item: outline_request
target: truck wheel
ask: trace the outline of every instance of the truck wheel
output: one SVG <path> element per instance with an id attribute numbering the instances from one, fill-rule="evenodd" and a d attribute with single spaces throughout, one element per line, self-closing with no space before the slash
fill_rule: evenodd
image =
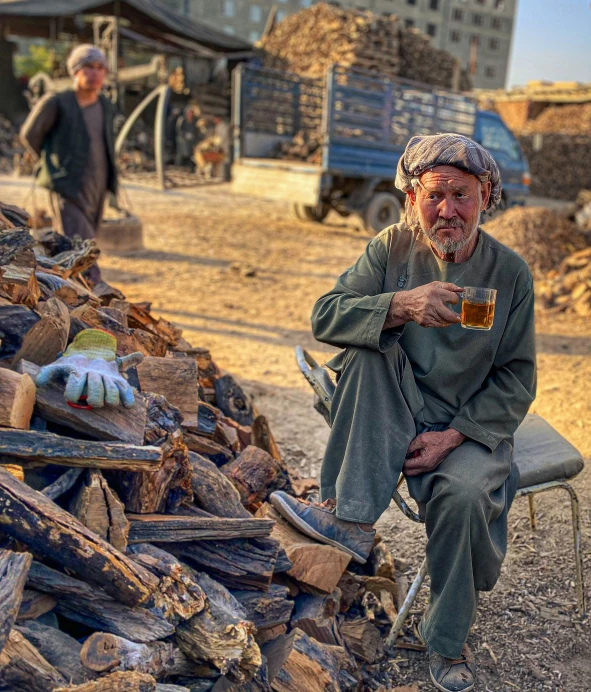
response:
<path id="1" fill-rule="evenodd" d="M 363 215 L 363 221 L 365 229 L 369 235 L 375 235 L 385 228 L 400 221 L 402 209 L 401 203 L 395 195 L 387 192 L 378 192 L 368 202 Z"/>
<path id="2" fill-rule="evenodd" d="M 296 217 L 300 220 L 305 221 L 321 222 L 326 218 L 331 208 L 325 204 L 319 204 L 314 207 L 295 203 L 293 206 L 293 211 Z"/>

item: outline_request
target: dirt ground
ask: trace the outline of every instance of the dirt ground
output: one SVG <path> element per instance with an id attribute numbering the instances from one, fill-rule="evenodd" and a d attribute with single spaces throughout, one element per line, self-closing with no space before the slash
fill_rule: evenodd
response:
<path id="1" fill-rule="evenodd" d="M 259 410 L 267 415 L 286 461 L 308 475 L 317 474 L 328 433 L 327 425 L 312 408 L 312 393 L 295 365 L 294 346 L 301 344 L 323 363 L 332 350 L 312 340 L 308 320 L 313 303 L 361 253 L 369 238 L 351 223 L 337 217 L 322 225 L 294 221 L 286 204 L 234 196 L 225 184 L 202 188 L 164 193 L 146 188 L 128 187 L 128 193 L 145 226 L 145 250 L 129 256 L 103 256 L 100 263 L 106 280 L 120 288 L 130 300 L 151 300 L 154 312 L 179 324 L 192 344 L 209 348 L 220 367 L 237 375 L 254 396 Z M 591 632 L 587 621 L 575 617 L 574 564 L 569 504 L 565 492 L 558 491 L 538 497 L 538 531 L 529 530 L 526 499 L 517 499 L 509 517 L 509 550 L 499 584 L 493 593 L 482 595 L 479 620 L 469 640 L 478 664 L 479 690 L 488 692 L 539 691 L 589 692 L 591 688 Z M 538 321 L 539 389 L 532 411 L 543 416 L 587 457 L 591 456 L 590 412 L 591 368 L 591 324 L 541 316 Z M 396 556 L 407 563 L 410 580 L 424 555 L 424 528 L 411 524 L 394 506 L 381 518 L 379 528 Z M 401 649 L 389 685 L 417 682 L 421 690 L 432 690 L 424 654 L 410 655 Z M 573 483 L 581 501 L 583 542 L 587 572 L 591 561 L 590 465 Z M 26 183 L 5 178 L 0 181 L 0 197 L 9 203 L 22 204 L 30 187 Z M 428 589 L 423 588 L 415 618 L 419 618 Z"/>

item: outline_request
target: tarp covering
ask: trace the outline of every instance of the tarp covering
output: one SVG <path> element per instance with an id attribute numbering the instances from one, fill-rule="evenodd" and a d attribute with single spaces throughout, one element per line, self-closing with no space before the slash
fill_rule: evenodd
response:
<path id="1" fill-rule="evenodd" d="M 115 15 L 115 5 L 119 5 L 120 16 L 130 22 L 129 28 L 140 34 L 161 40 L 168 38 L 175 44 L 174 37 L 188 39 L 211 51 L 228 55 L 252 50 L 251 43 L 236 37 L 228 35 L 207 25 L 194 22 L 189 18 L 178 14 L 155 0 L 123 0 L 106 2 L 99 0 L 0 0 L 0 23 L 6 24 L 10 32 L 17 35 L 36 36 L 48 36 L 50 19 L 59 18 L 59 30 L 80 33 L 80 24 L 75 17 L 82 14 Z"/>

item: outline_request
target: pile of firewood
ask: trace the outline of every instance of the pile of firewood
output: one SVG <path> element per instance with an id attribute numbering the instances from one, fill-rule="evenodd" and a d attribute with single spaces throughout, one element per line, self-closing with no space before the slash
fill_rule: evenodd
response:
<path id="1" fill-rule="evenodd" d="M 578 104 L 550 106 L 534 119 L 527 122 L 525 126 L 522 130 L 522 134 L 557 134 L 580 135 L 591 135 L 591 103 Z"/>
<path id="2" fill-rule="evenodd" d="M 433 47 L 429 38 L 416 29 L 405 29 L 399 18 L 393 15 L 375 14 L 368 10 L 346 9 L 326 3 L 318 3 L 309 8 L 290 15 L 277 25 L 258 44 L 263 64 L 268 67 L 294 72 L 308 77 L 322 77 L 330 65 L 334 64 L 378 72 L 387 77 L 402 77 L 448 88 L 453 86 L 457 61 L 451 54 Z M 465 74 L 459 87 L 467 89 L 471 87 Z"/>
<path id="3" fill-rule="evenodd" d="M 10 173 L 14 171 L 19 175 L 30 175 L 34 173 L 35 163 L 33 157 L 26 151 L 20 141 L 19 137 L 18 128 L 8 119 L 0 115 L 0 173 Z"/>
<path id="4" fill-rule="evenodd" d="M 315 164 L 320 164 L 322 160 L 322 143 L 318 132 L 309 132 L 305 130 L 300 130 L 290 141 L 280 143 L 277 157 L 286 160 L 303 160 Z"/>
<path id="5" fill-rule="evenodd" d="M 353 569 L 348 554 L 303 536 L 275 513 L 266 500 L 274 489 L 294 493 L 292 481 L 268 425 L 231 375 L 221 373 L 207 350 L 190 345 L 175 325 L 151 314 L 149 303 L 131 303 L 117 290 L 104 283 L 90 285 L 82 274 L 99 256 L 93 241 L 78 246 L 48 229 L 31 236 L 26 212 L 2 203 L 0 207 L 0 649 L 0 690 L 15 692 L 199 692 L 227 690 L 288 692 L 375 689 L 386 680 L 377 668 L 385 660 L 382 642 L 406 593 L 405 578 L 396 572 L 393 559 L 383 543 L 377 543 L 367 567 Z M 54 361 L 76 334 L 88 327 L 107 330 L 116 337 L 119 356 L 141 351 L 144 361 L 127 374 L 136 391 L 134 407 L 91 409 L 68 406 L 60 382 L 37 388 L 33 380 L 41 367 Z"/>

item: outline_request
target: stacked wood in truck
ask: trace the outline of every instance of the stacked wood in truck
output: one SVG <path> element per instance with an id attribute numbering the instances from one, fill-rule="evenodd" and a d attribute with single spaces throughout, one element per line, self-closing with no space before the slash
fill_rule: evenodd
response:
<path id="1" fill-rule="evenodd" d="M 0 479 L 0 690 L 19 692 L 79 691 L 84 692 L 243 690 L 247 691 L 357 690 L 369 674 L 361 664 L 385 662 L 382 645 L 404 591 L 387 550 L 381 543 L 366 567 L 352 569 L 348 554 L 305 537 L 277 515 L 268 503 L 270 493 L 278 489 L 293 493 L 290 476 L 268 424 L 233 377 L 220 371 L 206 349 L 191 346 L 176 326 L 152 315 L 148 304 L 129 304 L 121 293 L 105 284 L 89 285 L 80 274 L 89 262 L 77 263 L 75 248 L 64 262 L 41 253 L 59 243 L 45 235 L 41 246 L 18 224 L 27 220 L 22 210 L 0 205 Z M 136 390 L 133 408 L 77 409 L 66 404 L 63 382 L 37 388 L 33 382 L 41 366 L 52 362 L 77 333 L 88 326 L 108 329 L 116 338 L 120 356 L 138 348 L 147 356 L 127 377 Z M 13 290 L 21 269 L 30 269 L 38 290 Z"/>

